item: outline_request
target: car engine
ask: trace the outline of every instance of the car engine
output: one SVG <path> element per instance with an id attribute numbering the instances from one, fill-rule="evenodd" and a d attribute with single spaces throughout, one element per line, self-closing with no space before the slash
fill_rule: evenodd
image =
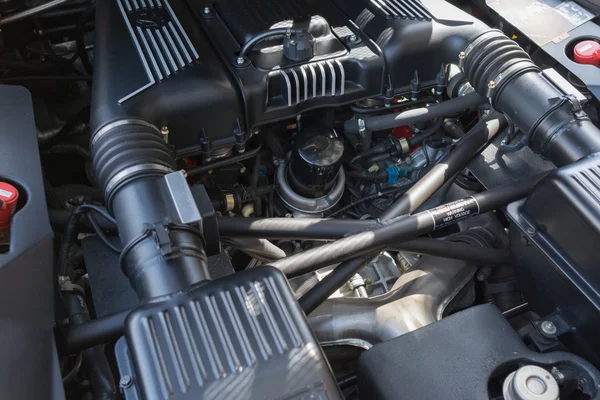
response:
<path id="1" fill-rule="evenodd" d="M 2 329 L 0 385 L 6 399 L 454 399 L 557 400 L 600 399 L 600 274 L 594 253 L 600 240 L 600 2 L 590 0 L 0 0 L 0 325 Z"/>

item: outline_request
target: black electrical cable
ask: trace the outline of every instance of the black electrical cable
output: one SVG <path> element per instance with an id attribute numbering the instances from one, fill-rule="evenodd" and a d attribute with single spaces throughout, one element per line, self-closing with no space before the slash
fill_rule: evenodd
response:
<path id="1" fill-rule="evenodd" d="M 69 372 L 62 379 L 63 385 L 67 385 L 68 384 L 76 378 L 81 369 L 83 361 L 83 357 L 82 353 L 77 353 L 76 355 L 75 362 L 73 366 Z"/>
<path id="2" fill-rule="evenodd" d="M 328 216 L 329 218 L 333 218 L 354 207 L 367 201 L 375 199 L 384 196 L 392 194 L 397 194 L 400 192 L 408 190 L 413 184 L 412 181 L 411 183 L 404 185 L 388 189 L 359 199 L 337 210 Z"/>
<path id="3" fill-rule="evenodd" d="M 77 50 L 77 54 L 79 57 L 84 68 L 88 74 L 92 75 L 92 64 L 89 58 L 89 55 L 86 49 L 84 40 L 85 36 L 85 30 L 86 24 L 88 20 L 92 15 L 95 11 L 96 3 L 92 2 L 80 16 L 77 21 L 75 34 Z"/>
<path id="4" fill-rule="evenodd" d="M 57 262 L 59 272 L 60 270 L 60 275 L 73 278 L 73 271 L 70 270 L 70 263 L 68 263 L 68 257 L 70 248 L 77 236 L 77 227 L 82 214 L 89 211 L 94 211 L 110 222 L 116 225 L 116 221 L 109 215 L 107 211 L 94 205 L 85 204 L 79 206 L 72 212 L 66 225 L 63 239 L 60 247 Z"/>
<path id="5" fill-rule="evenodd" d="M 257 34 L 248 41 L 243 47 L 239 54 L 239 57 L 243 58 L 247 57 L 248 52 L 259 42 L 265 39 L 276 36 L 281 36 L 291 34 L 295 34 L 302 31 L 298 29 L 284 28 L 278 28 L 261 32 Z"/>
<path id="6" fill-rule="evenodd" d="M 88 220 L 92 226 L 96 234 L 105 244 L 108 247 L 114 252 L 120 254 L 122 250 L 122 249 L 114 245 L 110 240 L 104 233 L 101 228 L 98 224 L 95 219 L 91 214 L 87 213 L 86 212 L 86 216 Z"/>

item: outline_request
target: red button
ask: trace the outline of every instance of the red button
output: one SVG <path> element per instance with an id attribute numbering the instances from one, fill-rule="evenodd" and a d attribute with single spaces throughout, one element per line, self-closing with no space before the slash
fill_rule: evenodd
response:
<path id="1" fill-rule="evenodd" d="M 17 202 L 19 197 L 19 193 L 17 189 L 13 186 L 9 184 L 4 182 L 0 182 L 0 199 L 1 203 L 0 208 L 0 231 L 4 231 L 10 227 L 11 220 L 16 210 L 17 206 Z"/>
<path id="2" fill-rule="evenodd" d="M 586 64 L 593 65 L 600 67 L 600 43 L 593 40 L 587 40 L 579 43 L 575 46 L 574 51 L 574 58 L 575 62 L 582 64 Z"/>

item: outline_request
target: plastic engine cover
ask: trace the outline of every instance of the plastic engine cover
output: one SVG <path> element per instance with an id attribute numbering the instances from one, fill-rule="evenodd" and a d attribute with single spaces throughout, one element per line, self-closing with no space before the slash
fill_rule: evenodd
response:
<path id="1" fill-rule="evenodd" d="M 281 272 L 269 267 L 260 267 L 213 281 L 164 301 L 145 305 L 133 311 L 127 319 L 125 336 L 117 343 L 116 350 L 121 377 L 121 385 L 127 399 L 268 399 L 272 398 L 289 399 L 340 399 L 340 394 L 328 364 Z"/>

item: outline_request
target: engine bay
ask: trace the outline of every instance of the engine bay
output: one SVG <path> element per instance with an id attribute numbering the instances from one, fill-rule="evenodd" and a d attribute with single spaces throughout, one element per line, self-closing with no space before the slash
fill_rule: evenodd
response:
<path id="1" fill-rule="evenodd" d="M 600 25 L 598 1 L 520 0 L 70 0 L 0 2 L 0 119 L 3 129 L 0 150 L 0 261 L 1 385 L 7 399 L 31 399 L 574 399 L 600 399 L 600 274 L 594 254 L 600 239 Z"/>

